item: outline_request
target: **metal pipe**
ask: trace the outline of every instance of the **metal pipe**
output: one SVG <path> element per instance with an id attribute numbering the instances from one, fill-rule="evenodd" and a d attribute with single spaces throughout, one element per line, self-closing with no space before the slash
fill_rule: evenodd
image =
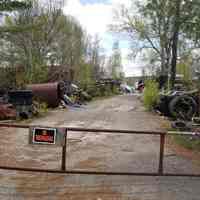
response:
<path id="1" fill-rule="evenodd" d="M 90 129 L 86 128 L 68 127 L 54 127 L 50 126 L 32 125 L 32 126 L 19 124 L 18 124 L 0 123 L 0 127 L 17 128 L 29 128 L 33 126 L 37 127 L 44 128 L 64 128 L 68 130 L 68 131 L 81 132 L 85 132 L 106 133 L 112 133 L 129 134 L 139 134 L 156 135 L 165 134 L 164 132 L 146 131 L 128 130 L 124 130 L 106 129 Z"/>
<path id="2" fill-rule="evenodd" d="M 104 172 L 94 171 L 76 170 L 65 170 L 67 171 L 59 170 L 44 169 L 30 168 L 10 167 L 6 166 L 5 166 L 0 166 L 0 170 L 12 170 L 16 171 L 33 172 L 44 173 L 61 174 L 71 174 L 88 175 L 105 175 L 122 176 L 165 176 L 180 177 L 178 176 L 185 177 L 200 177 L 200 174 L 181 174 L 165 173 L 161 174 L 157 173 L 145 173 L 137 172 L 139 173 L 121 172 L 108 172 L 110 171 Z"/>
<path id="3" fill-rule="evenodd" d="M 0 123 L 0 127 L 13 128 L 29 128 L 32 126 L 19 124 L 7 123 Z"/>
<path id="4" fill-rule="evenodd" d="M 66 171 L 66 154 L 67 140 L 67 129 L 64 137 L 64 143 L 62 149 L 62 162 L 61 165 L 62 163 L 61 168 L 62 171 Z"/>
<path id="5" fill-rule="evenodd" d="M 170 132 L 162 131 L 147 131 L 129 130 L 124 130 L 106 129 L 95 129 L 89 128 L 91 129 L 86 128 L 68 127 L 58 127 L 48 126 L 34 125 L 28 126 L 30 125 L 14 124 L 4 123 L 0 123 L 0 127 L 17 128 L 29 128 L 33 126 L 37 127 L 46 128 L 63 128 L 69 130 L 67 131 L 80 132 L 88 132 L 93 133 L 91 132 L 100 133 L 112 133 L 129 134 L 133 134 L 150 135 L 163 135 L 161 134 L 168 135 L 188 135 L 188 136 L 196 134 L 193 132 L 178 132 L 168 131 Z"/>
<path id="6" fill-rule="evenodd" d="M 160 148 L 159 163 L 159 167 L 158 172 L 161 176 L 163 173 L 163 167 L 164 153 L 165 138 L 165 134 L 161 134 L 160 137 Z"/>
<path id="7" fill-rule="evenodd" d="M 91 129 L 79 128 L 67 127 L 63 127 L 61 128 L 66 130 L 65 131 L 64 144 L 62 150 L 62 157 L 61 170 L 52 170 L 40 169 L 24 168 L 14 167 L 4 166 L 0 166 L 0 169 L 9 170 L 24 171 L 35 172 L 54 173 L 75 174 L 97 175 L 125 175 L 130 176 L 128 175 L 141 176 L 169 176 L 196 177 L 200 177 L 200 174 L 179 174 L 163 173 L 163 166 L 164 152 L 165 136 L 168 135 L 191 135 L 195 134 L 191 132 L 184 133 L 186 134 L 178 133 L 157 132 L 153 131 L 139 131 L 125 130 L 103 129 Z M 131 134 L 139 134 L 156 135 L 160 135 L 160 151 L 159 164 L 159 168 L 157 173 L 141 173 L 119 172 L 106 172 L 90 171 L 86 171 L 66 170 L 66 159 L 67 137 L 67 131 L 72 131 L 77 132 L 84 131 L 82 132 L 109 133 Z M 29 128 L 33 126 L 17 124 L 0 123 L 0 127 L 4 127 L 23 128 Z M 45 128 L 57 128 L 55 127 L 36 126 L 38 127 Z M 59 129 L 62 127 L 56 127 Z"/>

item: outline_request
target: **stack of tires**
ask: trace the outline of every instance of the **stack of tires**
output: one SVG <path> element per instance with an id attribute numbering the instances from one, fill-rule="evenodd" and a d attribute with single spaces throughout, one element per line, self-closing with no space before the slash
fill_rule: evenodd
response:
<path id="1" fill-rule="evenodd" d="M 160 103 L 158 107 L 157 108 L 160 112 L 167 116 L 169 116 L 175 119 L 185 120 L 190 121 L 195 115 L 198 109 L 197 102 L 195 98 L 191 96 L 184 94 L 180 94 L 176 95 L 163 95 L 160 99 Z"/>

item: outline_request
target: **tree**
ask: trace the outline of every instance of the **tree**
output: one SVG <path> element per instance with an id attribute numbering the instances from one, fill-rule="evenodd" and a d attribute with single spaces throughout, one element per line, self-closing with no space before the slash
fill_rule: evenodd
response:
<path id="1" fill-rule="evenodd" d="M 66 16 L 62 13 L 61 8 L 52 6 L 47 4 L 49 2 L 46 2 L 46 8 L 41 8 L 40 5 L 35 3 L 33 7 L 18 14 L 14 18 L 8 17 L 7 23 L 7 27 L 18 26 L 24 26 L 29 23 L 30 28 L 23 31 L 20 31 L 14 34 L 10 32 L 5 35 L 3 40 L 6 47 L 4 50 L 0 51 L 8 65 L 11 65 L 11 58 L 14 59 L 14 65 L 20 65 L 25 67 L 26 76 L 26 82 L 43 82 L 47 80 L 48 70 L 47 66 L 52 65 L 61 66 L 63 67 L 59 69 L 73 69 L 77 68 L 82 61 L 83 56 L 84 52 L 84 33 L 81 26 L 79 24 L 73 17 Z M 62 73 L 62 70 L 59 71 Z"/>
<path id="2" fill-rule="evenodd" d="M 101 40 L 98 35 L 95 35 L 91 40 L 89 46 L 88 52 L 89 58 L 89 62 L 92 67 L 93 65 L 93 76 L 94 80 L 99 80 L 101 77 L 101 68 L 104 61 L 104 57 L 102 55 L 101 41 Z"/>
<path id="3" fill-rule="evenodd" d="M 19 11 L 27 9 L 31 7 L 32 5 L 32 1 L 30 0 L 23 1 L 15 0 L 0 0 L 0 19 L 12 12 L 17 11 Z M 11 31 L 12 32 L 16 31 L 20 31 L 22 27 L 14 27 L 10 28 L 6 27 L 3 25 L 1 25 L 0 28 L 0 34 L 2 34 L 2 33 Z"/>
<path id="4" fill-rule="evenodd" d="M 123 33 L 127 33 L 131 41 L 133 48 L 134 53 L 140 52 L 146 49 L 152 49 L 157 56 L 158 60 L 161 64 L 161 74 L 166 75 L 168 72 L 170 56 L 171 40 L 170 41 L 171 35 L 171 25 L 172 17 L 168 8 L 167 10 L 167 1 L 163 0 L 158 1 L 152 0 L 148 0 L 146 4 L 142 5 L 138 3 L 136 8 L 134 8 L 134 2 L 130 8 L 123 7 L 122 5 L 121 10 L 117 11 L 116 18 L 117 23 L 111 27 L 114 31 L 118 31 Z"/>
<path id="5" fill-rule="evenodd" d="M 23 0 L 25 1 L 13 0 L 0 0 L 0 14 L 4 14 L 1 12 L 10 12 L 20 9 L 25 9 L 30 7 L 31 5 L 31 1 L 27 0 L 29 1 L 25 0 L 27 1 Z"/>
<path id="6" fill-rule="evenodd" d="M 190 39 L 190 44 L 193 37 L 197 37 L 198 34 L 193 34 L 193 30 L 200 30 L 198 22 L 200 18 L 197 9 L 200 4 L 197 0 L 192 0 L 188 1 L 184 0 L 177 0 L 173 1 L 169 0 L 148 0 L 143 4 L 138 4 L 136 9 L 131 8 L 127 8 L 121 7 L 120 13 L 118 11 L 117 18 L 118 22 L 113 28 L 118 31 L 128 33 L 132 42 L 136 43 L 137 40 L 140 40 L 137 43 L 138 50 L 148 49 L 151 48 L 157 55 L 159 59 L 161 68 L 161 75 L 167 75 L 169 71 L 171 75 L 171 85 L 173 89 L 176 74 L 177 57 L 179 57 L 180 41 L 180 39 L 187 41 L 189 41 L 184 38 Z M 189 27 L 193 26 L 193 28 Z"/>
<path id="7" fill-rule="evenodd" d="M 192 61 L 192 57 L 190 56 L 185 56 L 187 57 L 183 57 L 181 60 L 177 65 L 177 73 L 183 75 L 183 79 L 186 85 L 187 85 L 191 84 L 192 80 L 192 73 L 191 69 Z"/>
<path id="8" fill-rule="evenodd" d="M 57 0 L 45 0 L 45 8 L 39 3 L 40 1 L 35 0 L 31 7 L 16 13 L 15 12 L 11 15 L 5 17 L 5 26 L 8 30 L 16 26 L 16 31 L 4 31 L 3 35 L 0 39 L 0 66 L 6 68 L 12 68 L 16 72 L 14 77 L 20 81 L 12 81 L 14 80 L 8 81 L 19 86 L 29 83 L 39 83 L 51 80 L 63 80 L 67 81 L 69 76 L 77 82 L 86 85 L 99 78 L 102 71 L 101 68 L 102 63 L 101 59 L 103 55 L 101 51 L 100 41 L 98 37 L 90 38 L 76 19 L 70 16 L 65 16 L 62 11 L 60 4 L 56 4 Z M 51 73 L 53 68 L 53 73 Z"/>

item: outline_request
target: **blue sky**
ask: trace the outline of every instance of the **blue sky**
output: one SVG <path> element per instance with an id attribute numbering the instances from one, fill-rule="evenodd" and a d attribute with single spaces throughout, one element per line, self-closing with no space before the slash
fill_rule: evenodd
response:
<path id="1" fill-rule="evenodd" d="M 126 39 L 120 38 L 113 34 L 108 31 L 108 25 L 112 23 L 113 19 L 113 9 L 116 9 L 119 4 L 123 4 L 126 6 L 130 6 L 130 0 L 68 0 L 63 10 L 65 14 L 71 15 L 75 17 L 80 23 L 89 35 L 95 36 L 97 33 L 101 40 L 101 44 L 105 50 L 108 56 L 111 52 L 112 46 L 114 41 L 118 40 L 119 42 L 122 55 L 122 62 L 124 70 L 127 76 L 135 75 L 139 75 L 141 70 L 138 66 L 140 65 L 139 61 L 132 61 L 128 60 L 129 48 L 129 43 Z"/>

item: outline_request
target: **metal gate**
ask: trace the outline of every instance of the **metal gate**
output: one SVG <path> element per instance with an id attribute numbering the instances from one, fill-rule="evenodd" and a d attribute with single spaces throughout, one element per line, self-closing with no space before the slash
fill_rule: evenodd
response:
<path id="1" fill-rule="evenodd" d="M 64 143 L 62 147 L 61 162 L 61 169 L 59 170 L 44 169 L 34 168 L 29 168 L 10 166 L 0 166 L 0 169 L 9 170 L 23 171 L 32 172 L 55 173 L 66 174 L 75 174 L 96 175 L 117 175 L 121 176 L 125 175 L 130 176 L 183 176 L 196 177 L 200 177 L 200 174 L 186 174 L 168 173 L 164 173 L 163 167 L 165 142 L 165 139 L 167 135 L 184 135 L 186 136 L 193 135 L 193 133 L 181 133 L 163 132 L 153 131 L 155 132 L 149 131 L 143 131 L 125 130 L 103 129 L 90 129 L 84 128 L 62 127 L 50 127 L 38 126 L 34 125 L 35 127 L 44 128 L 54 128 L 61 129 L 63 130 L 64 138 Z M 158 171 L 155 173 L 150 173 L 146 172 L 142 173 L 132 172 L 111 172 L 113 171 L 107 172 L 92 171 L 84 170 L 68 170 L 66 166 L 67 160 L 67 147 L 68 131 L 73 132 L 82 132 L 99 133 L 97 134 L 106 133 L 119 134 L 140 135 L 155 135 L 160 136 L 160 145 L 159 160 Z M 14 124 L 10 124 L 0 123 L 0 127 L 15 128 L 30 128 L 33 126 L 26 125 Z"/>

